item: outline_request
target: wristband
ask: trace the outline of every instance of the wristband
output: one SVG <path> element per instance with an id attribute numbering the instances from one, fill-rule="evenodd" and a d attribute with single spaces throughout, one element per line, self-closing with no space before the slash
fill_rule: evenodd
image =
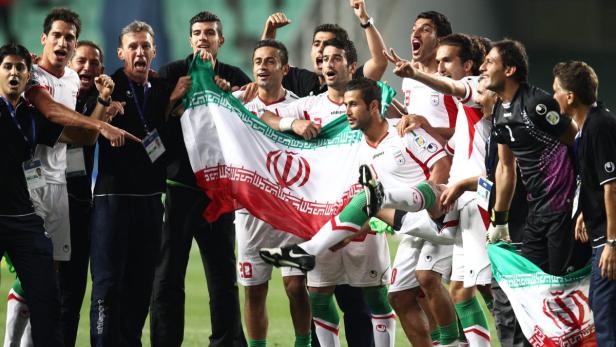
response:
<path id="1" fill-rule="evenodd" d="M 508 223 L 508 217 L 509 211 L 498 211 L 492 210 L 491 219 L 490 217 L 491 221 L 494 225 L 502 225 Z"/>
<path id="2" fill-rule="evenodd" d="M 106 100 L 98 96 L 97 98 L 97 102 L 106 107 L 109 107 L 111 104 L 111 97 L 110 97 Z"/>
<path id="3" fill-rule="evenodd" d="M 284 131 L 284 132 L 293 130 L 292 129 L 292 124 L 295 120 L 295 119 L 288 117 L 284 118 L 281 118 L 279 122 L 279 125 L 280 131 Z"/>
<path id="4" fill-rule="evenodd" d="M 371 16 L 367 21 L 366 23 L 361 23 L 360 21 L 360 26 L 365 29 L 373 25 L 374 24 L 374 20 Z"/>

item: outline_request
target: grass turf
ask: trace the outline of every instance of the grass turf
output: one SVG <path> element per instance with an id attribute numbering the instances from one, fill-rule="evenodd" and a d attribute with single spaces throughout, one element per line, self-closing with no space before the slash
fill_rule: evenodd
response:
<path id="1" fill-rule="evenodd" d="M 198 346 L 203 346 L 207 344 L 210 331 L 209 308 L 208 304 L 209 300 L 203 269 L 200 259 L 198 248 L 195 244 L 191 251 L 185 284 L 186 290 L 186 321 L 183 346 L 187 347 Z M 269 321 L 268 338 L 268 346 L 291 346 L 294 340 L 293 328 L 290 317 L 286 295 L 284 291 L 279 271 L 274 271 L 269 287 L 268 302 Z M 0 306 L 0 338 L 4 339 L 6 303 L 6 296 L 14 279 L 14 275 L 8 272 L 3 260 L 0 273 Z M 89 282 L 81 312 L 81 317 L 76 346 L 89 346 L 89 306 L 90 284 Z M 396 332 L 396 346 L 410 346 L 399 323 Z M 149 337 L 149 323 L 147 320 L 143 330 L 142 342 L 145 347 L 150 346 Z M 492 346 L 500 346 L 495 332 L 492 318 L 488 315 L 492 339 Z M 394 256 L 399 242 L 395 238 L 390 238 L 390 246 L 392 257 Z M 340 336 L 342 346 L 346 346 L 343 327 Z M 243 304 L 243 289 L 240 285 L 240 299 Z"/>

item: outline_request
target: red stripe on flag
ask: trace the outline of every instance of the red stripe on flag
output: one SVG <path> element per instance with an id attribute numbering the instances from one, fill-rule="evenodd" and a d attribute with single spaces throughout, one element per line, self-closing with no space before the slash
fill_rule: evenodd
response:
<path id="1" fill-rule="evenodd" d="M 203 190 L 211 200 L 205 210 L 203 215 L 208 222 L 214 222 L 223 214 L 231 212 L 241 208 L 246 208 L 256 217 L 271 225 L 276 229 L 290 233 L 304 239 L 309 239 L 326 223 L 349 203 L 351 199 L 361 188 L 353 186 L 334 203 L 319 203 L 312 201 L 305 201 L 282 190 L 273 183 L 251 171 L 242 168 L 228 167 L 221 165 L 214 170 L 209 170 L 207 174 L 203 170 L 195 174 L 198 186 Z M 237 180 L 230 179 L 222 173 L 226 170 L 242 171 Z M 253 182 L 259 182 L 263 184 L 257 185 Z"/>

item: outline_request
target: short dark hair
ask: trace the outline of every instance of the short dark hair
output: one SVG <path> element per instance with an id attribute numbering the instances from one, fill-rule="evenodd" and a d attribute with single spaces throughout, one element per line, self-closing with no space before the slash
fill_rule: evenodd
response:
<path id="1" fill-rule="evenodd" d="M 515 67 L 516 69 L 513 78 L 520 83 L 526 83 L 528 76 L 528 57 L 524 45 L 519 41 L 508 39 L 502 40 L 492 44 L 492 48 L 497 50 L 505 67 Z"/>
<path id="2" fill-rule="evenodd" d="M 78 38 L 80 33 L 81 27 L 81 23 L 79 15 L 75 12 L 69 9 L 63 8 L 54 8 L 49 12 L 45 18 L 43 26 L 43 31 L 46 35 L 50 32 L 53 22 L 58 21 L 63 21 L 70 24 L 74 25 L 76 29 L 76 38 Z"/>
<path id="3" fill-rule="evenodd" d="M 558 78 L 561 87 L 566 90 L 575 93 L 576 98 L 578 98 L 583 105 L 591 105 L 597 101 L 599 81 L 594 69 L 586 63 L 582 61 L 568 61 L 557 63 L 553 69 L 553 74 L 555 78 Z"/>
<path id="4" fill-rule="evenodd" d="M 416 19 L 428 19 L 432 21 L 436 28 L 437 37 L 443 37 L 452 34 L 452 28 L 451 24 L 448 19 L 444 14 L 434 11 L 425 11 L 427 12 L 422 12 L 418 14 Z"/>
<path id="5" fill-rule="evenodd" d="M 453 46 L 458 48 L 458 55 L 462 63 L 469 61 L 473 62 L 472 71 L 472 75 L 479 75 L 479 68 L 482 64 L 485 53 L 482 49 L 484 47 L 479 47 L 469 35 L 459 33 L 455 33 L 446 36 L 439 39 L 439 45 L 444 45 Z"/>
<path id="6" fill-rule="evenodd" d="M 100 55 L 100 60 L 102 64 L 104 62 L 104 58 L 102 49 L 94 42 L 89 40 L 82 40 L 77 42 L 76 47 L 77 48 L 84 46 L 87 46 L 92 48 L 98 50 L 98 51 Z"/>
<path id="7" fill-rule="evenodd" d="M 0 47 L 0 63 L 3 62 L 6 57 L 10 55 L 15 55 L 20 57 L 25 60 L 28 71 L 31 71 L 32 67 L 32 59 L 29 51 L 23 46 L 16 43 L 10 43 Z"/>
<path id="8" fill-rule="evenodd" d="M 265 39 L 257 42 L 253 50 L 253 57 L 254 59 L 254 54 L 257 49 L 263 47 L 271 47 L 277 49 L 279 53 L 279 55 L 282 65 L 288 64 L 288 51 L 286 47 L 282 42 L 272 39 Z"/>
<path id="9" fill-rule="evenodd" d="M 329 32 L 334 34 L 336 38 L 340 40 L 345 41 L 349 40 L 348 34 L 346 30 L 337 24 L 333 24 L 325 23 L 327 24 L 322 24 L 317 26 L 314 30 L 313 35 L 313 40 L 315 39 L 314 38 L 318 32 Z"/>
<path id="10" fill-rule="evenodd" d="M 119 35 L 118 40 L 119 46 L 117 47 L 122 47 L 122 42 L 123 36 L 132 33 L 137 33 L 144 32 L 150 34 L 150 35 L 154 41 L 155 35 L 153 28 L 147 23 L 142 21 L 135 20 L 130 23 L 122 29 Z"/>
<path id="11" fill-rule="evenodd" d="M 221 19 L 215 14 L 208 11 L 202 11 L 197 14 L 190 19 L 189 23 L 189 36 L 192 36 L 192 27 L 195 23 L 208 22 L 217 22 L 217 31 L 218 35 L 223 36 L 223 29 Z"/>
<path id="12" fill-rule="evenodd" d="M 381 89 L 376 81 L 363 77 L 357 77 L 348 82 L 345 88 L 345 91 L 353 91 L 357 90 L 361 91 L 363 101 L 369 106 L 372 101 L 377 100 L 379 104 L 379 111 L 381 104 Z"/>
<path id="13" fill-rule="evenodd" d="M 326 40 L 323 44 L 323 49 L 328 46 L 333 46 L 339 49 L 343 49 L 345 52 L 345 56 L 348 65 L 350 65 L 357 62 L 357 52 L 353 42 L 350 40 L 341 40 L 337 38 Z"/>

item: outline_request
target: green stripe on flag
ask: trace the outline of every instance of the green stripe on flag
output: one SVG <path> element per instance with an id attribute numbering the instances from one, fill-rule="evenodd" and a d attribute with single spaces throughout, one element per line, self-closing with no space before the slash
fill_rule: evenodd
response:
<path id="1" fill-rule="evenodd" d="M 189 68 L 189 74 L 192 78 L 192 86 L 183 101 L 186 110 L 194 109 L 200 106 L 214 105 L 225 109 L 231 113 L 236 115 L 249 127 L 276 142 L 290 148 L 303 149 L 314 149 L 322 147 L 335 146 L 356 143 L 362 140 L 363 134 L 359 131 L 351 130 L 346 119 L 346 115 L 342 115 L 322 128 L 318 137 L 311 140 L 305 140 L 298 135 L 275 131 L 259 118 L 244 108 L 241 102 L 231 95 L 221 90 L 214 82 L 214 72 L 211 62 L 202 60 L 196 55 Z M 396 92 L 389 86 L 382 84 L 382 95 L 385 99 L 383 103 L 388 105 Z"/>
<path id="2" fill-rule="evenodd" d="M 511 288 L 529 287 L 543 285 L 564 285 L 580 281 L 589 276 L 591 272 L 591 265 L 589 264 L 583 268 L 564 276 L 556 276 L 545 273 L 536 265 L 529 260 L 517 253 L 512 245 L 500 241 L 499 243 L 488 246 L 488 252 L 492 268 L 493 275 L 496 281 L 500 283 L 503 281 Z"/>

